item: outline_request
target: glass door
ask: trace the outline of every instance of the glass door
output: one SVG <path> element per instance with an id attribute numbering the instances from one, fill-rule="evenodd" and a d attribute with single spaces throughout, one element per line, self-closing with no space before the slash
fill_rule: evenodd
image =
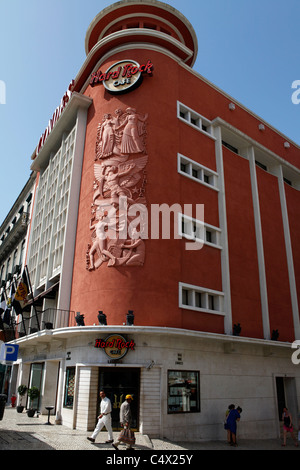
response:
<path id="1" fill-rule="evenodd" d="M 44 367 L 44 363 L 32 363 L 31 366 L 29 388 L 36 387 L 37 387 L 40 392 L 40 393 L 39 397 L 33 400 L 28 399 L 28 402 L 27 407 L 39 410 L 41 405 L 41 394 L 43 375 Z"/>
<path id="2" fill-rule="evenodd" d="M 139 407 L 140 372 L 140 369 L 128 368 L 119 368 L 115 367 L 113 368 L 106 368 L 100 369 L 99 384 L 99 391 L 104 390 L 107 397 L 111 400 L 112 408 L 112 426 L 114 431 L 117 431 L 121 429 L 119 416 L 121 404 L 124 402 L 127 394 L 131 394 L 133 398 L 131 405 L 132 421 L 131 428 L 137 432 L 138 427 Z M 100 408 L 100 399 L 99 401 L 98 411 Z"/>

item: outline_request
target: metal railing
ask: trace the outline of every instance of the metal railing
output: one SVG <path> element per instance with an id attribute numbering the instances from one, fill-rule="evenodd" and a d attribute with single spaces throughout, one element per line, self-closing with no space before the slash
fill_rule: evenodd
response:
<path id="1" fill-rule="evenodd" d="M 39 331 L 48 330 L 72 326 L 76 326 L 75 316 L 75 312 L 67 310 L 49 308 L 43 311 L 38 311 L 33 308 L 31 312 L 23 312 L 23 314 L 19 316 L 20 320 L 18 321 L 12 319 L 10 325 L 1 325 L 5 341 L 9 341 L 35 333 Z"/>

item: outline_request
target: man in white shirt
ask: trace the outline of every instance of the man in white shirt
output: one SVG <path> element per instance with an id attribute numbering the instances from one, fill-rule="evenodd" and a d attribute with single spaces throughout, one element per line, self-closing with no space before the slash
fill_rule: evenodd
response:
<path id="1" fill-rule="evenodd" d="M 100 410 L 100 414 L 98 417 L 98 422 L 93 433 L 91 437 L 87 437 L 88 440 L 94 443 L 97 436 L 104 426 L 108 430 L 108 440 L 104 443 L 113 443 L 113 435 L 111 421 L 111 410 L 112 412 L 111 401 L 106 396 L 105 392 L 102 389 L 100 392 L 101 403 Z"/>

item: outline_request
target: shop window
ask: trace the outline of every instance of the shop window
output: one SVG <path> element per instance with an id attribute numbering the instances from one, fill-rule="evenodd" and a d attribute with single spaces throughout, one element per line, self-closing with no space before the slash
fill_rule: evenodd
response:
<path id="1" fill-rule="evenodd" d="M 74 397 L 75 383 L 75 367 L 68 367 L 66 370 L 65 392 L 64 399 L 64 407 L 67 408 L 73 408 Z"/>
<path id="2" fill-rule="evenodd" d="M 199 372 L 195 371 L 188 371 L 168 370 L 168 413 L 183 413 L 200 412 L 200 393 Z"/>

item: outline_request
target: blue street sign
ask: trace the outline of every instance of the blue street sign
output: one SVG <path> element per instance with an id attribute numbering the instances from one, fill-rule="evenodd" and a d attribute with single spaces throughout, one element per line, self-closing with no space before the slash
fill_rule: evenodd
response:
<path id="1" fill-rule="evenodd" d="M 16 361 L 18 357 L 18 355 L 19 345 L 6 343 L 4 343 L 1 345 L 0 356 L 0 361 L 11 362 Z"/>

